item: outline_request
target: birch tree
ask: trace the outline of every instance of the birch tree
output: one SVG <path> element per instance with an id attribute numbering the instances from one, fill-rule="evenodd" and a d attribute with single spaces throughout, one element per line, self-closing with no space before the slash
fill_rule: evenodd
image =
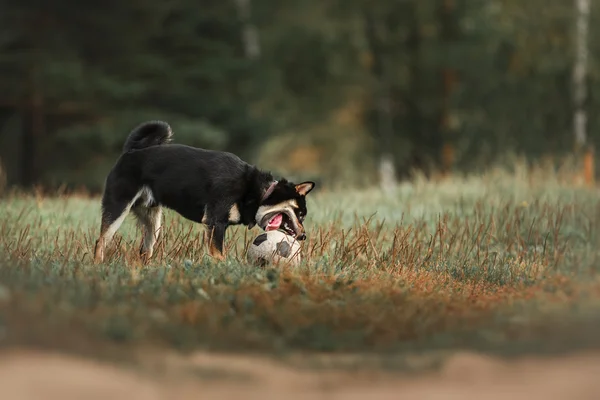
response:
<path id="1" fill-rule="evenodd" d="M 238 15 L 243 25 L 242 38 L 245 54 L 248 59 L 257 59 L 260 55 L 260 47 L 258 29 L 252 22 L 251 15 L 251 6 L 252 8 L 251 0 L 235 0 L 236 6 L 238 11 Z"/>
<path id="2" fill-rule="evenodd" d="M 587 93 L 586 80 L 587 74 L 588 52 L 588 32 L 590 9 L 590 0 L 575 0 L 576 13 L 577 17 L 576 24 L 576 57 L 573 72 L 574 94 L 574 132 L 576 149 L 580 149 L 586 144 L 587 138 L 587 118 L 585 104 Z"/>
<path id="3" fill-rule="evenodd" d="M 387 192 L 392 191 L 396 186 L 396 180 L 392 142 L 394 133 L 392 110 L 392 102 L 389 83 L 384 58 L 384 42 L 377 33 L 378 22 L 373 15 L 373 11 L 370 6 L 363 6 L 363 17 L 365 29 L 365 36 L 368 44 L 372 59 L 372 63 L 371 72 L 373 76 L 374 86 L 376 88 L 377 120 L 378 140 L 380 144 L 379 167 L 379 171 L 380 187 Z"/>

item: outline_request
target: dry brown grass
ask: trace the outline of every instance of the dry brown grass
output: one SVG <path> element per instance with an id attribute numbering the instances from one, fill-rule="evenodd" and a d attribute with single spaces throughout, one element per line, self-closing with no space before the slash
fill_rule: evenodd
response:
<path id="1" fill-rule="evenodd" d="M 394 351 L 428 350 L 463 346 L 502 351 L 565 348 L 564 337 L 575 339 L 568 345 L 595 346 L 598 331 L 588 312 L 597 309 L 600 287 L 597 277 L 599 204 L 595 190 L 566 186 L 555 175 L 539 179 L 540 171 L 509 175 L 498 171 L 479 177 L 454 178 L 436 183 L 419 180 L 402 186 L 390 197 L 374 191 L 321 192 L 309 202 L 308 240 L 304 245 L 305 262 L 298 268 L 253 268 L 244 262 L 245 249 L 256 232 L 235 227 L 227 236 L 229 260 L 217 263 L 206 256 L 201 227 L 186 221 L 170 212 L 152 264 L 143 266 L 136 254 L 140 237 L 132 221 L 127 222 L 111 247 L 106 265 L 92 266 L 90 254 L 98 230 L 99 200 L 85 196 L 12 195 L 0 204 L 0 310 L 0 343 L 34 345 L 121 356 L 129 349 L 152 346 L 182 349 L 201 348 L 229 350 Z"/>

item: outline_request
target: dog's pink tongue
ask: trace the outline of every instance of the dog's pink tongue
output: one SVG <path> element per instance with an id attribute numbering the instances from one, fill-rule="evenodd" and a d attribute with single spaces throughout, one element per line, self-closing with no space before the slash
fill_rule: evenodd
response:
<path id="1" fill-rule="evenodd" d="M 279 228 L 282 222 L 282 214 L 278 214 L 270 220 L 265 230 L 267 231 L 280 229 Z"/>

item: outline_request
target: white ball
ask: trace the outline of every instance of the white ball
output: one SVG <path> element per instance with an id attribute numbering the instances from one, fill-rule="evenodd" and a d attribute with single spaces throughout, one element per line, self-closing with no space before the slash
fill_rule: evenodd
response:
<path id="1" fill-rule="evenodd" d="M 288 263 L 292 265 L 297 265 L 301 260 L 300 243 L 293 237 L 280 230 L 272 230 L 263 233 L 257 236 L 250 245 L 247 252 L 247 258 L 250 263 L 263 266 L 270 263 Z"/>

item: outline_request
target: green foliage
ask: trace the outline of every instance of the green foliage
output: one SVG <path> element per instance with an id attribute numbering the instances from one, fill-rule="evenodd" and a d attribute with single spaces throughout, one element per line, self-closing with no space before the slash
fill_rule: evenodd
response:
<path id="1" fill-rule="evenodd" d="M 444 10 L 442 1 L 293 1 L 251 0 L 249 21 L 243 21 L 234 1 L 207 1 L 201 6 L 190 0 L 167 2 L 111 2 L 102 5 L 61 0 L 49 7 L 36 1 L 6 1 L 0 17 L 0 88 L 0 136 L 19 136 L 15 140 L 2 139 L 1 156 L 6 159 L 10 183 L 18 183 L 28 150 L 32 152 L 34 180 L 54 186 L 64 184 L 98 188 L 103 182 L 98 170 L 109 165 L 129 129 L 148 118 L 171 121 L 180 142 L 234 152 L 253 163 L 278 146 L 281 159 L 299 142 L 317 147 L 324 159 L 306 168 L 326 180 L 353 184 L 374 181 L 378 154 L 391 151 L 401 174 L 413 167 L 438 166 L 442 144 L 451 143 L 456 148 L 457 167 L 467 170 L 483 167 L 511 153 L 525 153 L 531 158 L 568 152 L 572 147 L 571 73 L 573 62 L 574 5 L 570 2 L 500 0 L 488 1 L 454 1 L 452 9 Z M 600 9 L 592 7 L 590 41 L 589 110 L 593 110 L 599 85 L 598 60 L 599 42 L 594 32 Z M 260 57 L 248 59 L 244 52 L 244 23 L 252 24 L 258 34 Z M 381 117 L 381 90 L 390 94 L 390 115 Z M 41 118 L 37 133 L 26 132 L 31 113 Z M 447 71 L 456 72 L 456 85 L 449 89 L 443 82 Z M 277 166 L 296 175 L 306 172 L 282 161 Z M 373 22 L 375 47 L 369 42 L 368 21 Z M 590 133 L 598 126 L 598 117 L 590 113 Z M 339 113 L 353 115 L 352 121 L 339 122 Z M 29 138 L 37 144 L 33 150 L 23 144 Z M 36 98 L 42 102 L 38 109 L 29 109 Z"/>

